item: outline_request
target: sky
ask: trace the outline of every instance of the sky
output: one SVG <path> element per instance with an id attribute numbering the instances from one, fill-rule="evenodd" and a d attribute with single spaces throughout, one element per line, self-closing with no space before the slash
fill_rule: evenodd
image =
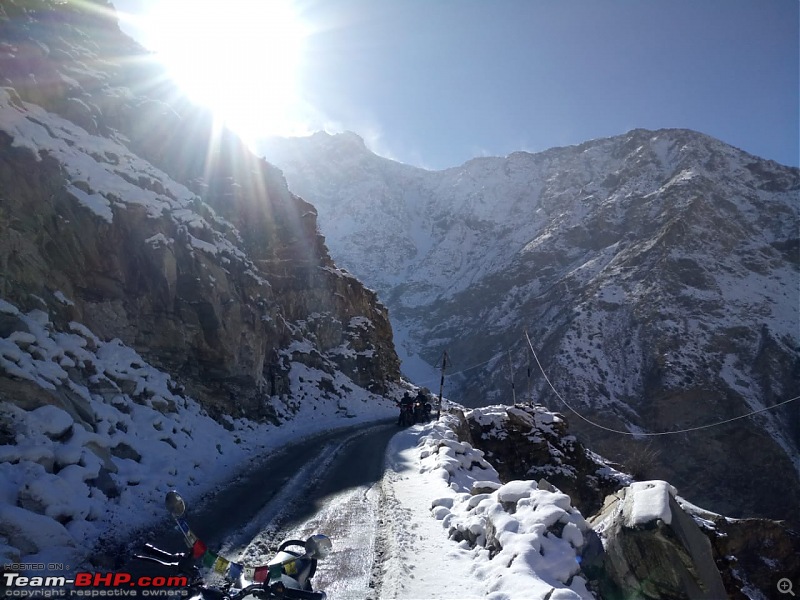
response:
<path id="1" fill-rule="evenodd" d="M 402 162 L 431 169 L 454 167 L 475 156 L 505 155 L 517 150 L 536 151 L 621 134 L 635 128 L 690 127 L 757 155 L 793 166 L 798 166 L 800 60 L 798 0 L 571 0 L 560 2 L 533 0 L 480 1 L 476 0 L 293 0 L 291 10 L 304 27 L 298 56 L 283 56 L 281 49 L 253 53 L 262 64 L 275 55 L 294 64 L 294 114 L 285 116 L 280 134 L 351 130 L 361 135 L 374 152 Z M 121 27 L 152 50 L 155 30 L 183 36 L 192 28 L 193 17 L 187 13 L 178 25 L 122 19 Z M 145 15 L 164 0 L 113 0 L 119 11 L 135 18 Z M 261 17 L 242 13 L 250 26 Z M 181 46 L 199 48 L 204 43 L 195 41 Z M 225 19 L 216 11 L 217 24 Z M 264 71 L 255 65 L 250 73 Z"/>

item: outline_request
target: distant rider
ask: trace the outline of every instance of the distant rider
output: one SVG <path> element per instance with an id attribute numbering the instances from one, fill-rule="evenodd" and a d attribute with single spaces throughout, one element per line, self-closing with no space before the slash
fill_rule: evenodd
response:
<path id="1" fill-rule="evenodd" d="M 418 407 L 415 416 L 417 421 L 422 422 L 429 421 L 431 414 L 431 405 L 427 395 L 421 387 L 418 391 L 417 396 L 415 401 Z"/>
<path id="2" fill-rule="evenodd" d="M 404 411 L 409 411 L 408 414 L 413 414 L 413 405 L 414 401 L 411 397 L 408 392 L 405 392 L 402 399 L 399 403 L 400 409 L 400 415 L 398 418 L 398 425 L 403 425 L 403 422 L 402 422 Z"/>

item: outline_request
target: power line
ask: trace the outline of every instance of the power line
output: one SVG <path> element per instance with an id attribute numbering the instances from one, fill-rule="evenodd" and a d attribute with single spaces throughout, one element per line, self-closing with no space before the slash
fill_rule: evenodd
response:
<path id="1" fill-rule="evenodd" d="M 567 408 L 579 418 L 591 425 L 600 429 L 621 435 L 649 437 L 671 435 L 692 432 L 719 426 L 775 409 L 800 399 L 800 395 L 777 404 L 728 419 L 708 424 L 673 431 L 651 432 L 634 432 L 615 429 L 595 422 L 584 416 L 571 406 L 555 388 L 543 368 L 533 347 L 526 330 L 525 336 L 533 357 L 546 382 L 555 395 Z M 501 357 L 504 352 L 499 352 L 487 360 L 449 374 L 451 376 L 458 375 L 485 365 L 494 361 Z M 423 383 L 435 381 L 435 379 L 423 381 Z"/>
<path id="2" fill-rule="evenodd" d="M 485 365 L 501 357 L 506 351 L 503 351 L 499 352 L 492 357 L 480 363 L 475 364 L 465 368 L 459 371 L 453 372 L 448 375 L 452 376 L 458 375 Z M 431 378 L 422 381 L 421 384 L 435 382 L 439 379 L 435 378 Z M 437 361 L 436 368 L 441 364 L 441 361 Z"/>
<path id="3" fill-rule="evenodd" d="M 652 432 L 634 432 L 619 430 L 602 425 L 590 420 L 582 415 L 568 403 L 554 387 L 543 368 L 534 349 L 526 329 L 525 336 L 529 346 L 535 360 L 545 380 L 558 399 L 571 411 L 582 420 L 595 427 L 611 432 L 623 435 L 636 436 L 645 436 L 649 437 L 669 435 L 686 433 L 715 427 L 777 408 L 800 399 L 800 395 L 772 406 L 753 411 L 749 413 L 714 423 L 674 431 Z"/>

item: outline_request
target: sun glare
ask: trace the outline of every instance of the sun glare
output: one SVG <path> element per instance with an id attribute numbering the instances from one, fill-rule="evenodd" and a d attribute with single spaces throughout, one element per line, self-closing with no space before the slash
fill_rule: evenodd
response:
<path id="1" fill-rule="evenodd" d="M 249 142 L 270 135 L 288 135 L 296 132 L 300 124 L 295 113 L 298 103 L 297 77 L 306 31 L 289 0 L 161 0 L 146 18 L 147 35 L 151 46 L 177 83 L 194 101 L 210 108 L 218 118 Z"/>

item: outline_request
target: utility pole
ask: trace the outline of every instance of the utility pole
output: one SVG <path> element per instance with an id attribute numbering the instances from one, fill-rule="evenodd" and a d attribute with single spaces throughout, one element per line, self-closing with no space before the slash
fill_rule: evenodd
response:
<path id="1" fill-rule="evenodd" d="M 527 370 L 528 392 L 529 405 L 533 405 L 532 388 L 532 366 L 530 360 L 530 354 L 529 357 Z"/>
<path id="2" fill-rule="evenodd" d="M 512 395 L 512 405 L 516 404 L 515 388 L 514 377 L 513 363 L 512 362 L 510 348 L 508 354 L 510 374 L 511 385 Z"/>
<path id="3" fill-rule="evenodd" d="M 448 356 L 446 349 L 443 354 L 441 371 L 440 390 L 438 399 L 437 414 L 437 421 L 440 417 L 444 382 L 446 365 Z"/>
<path id="4" fill-rule="evenodd" d="M 528 357 L 527 376 L 528 389 L 527 391 L 528 401 L 531 406 L 533 405 L 532 386 L 532 371 L 531 354 L 526 352 Z M 530 339 L 528 334 L 527 327 L 524 331 L 526 339 Z"/>

